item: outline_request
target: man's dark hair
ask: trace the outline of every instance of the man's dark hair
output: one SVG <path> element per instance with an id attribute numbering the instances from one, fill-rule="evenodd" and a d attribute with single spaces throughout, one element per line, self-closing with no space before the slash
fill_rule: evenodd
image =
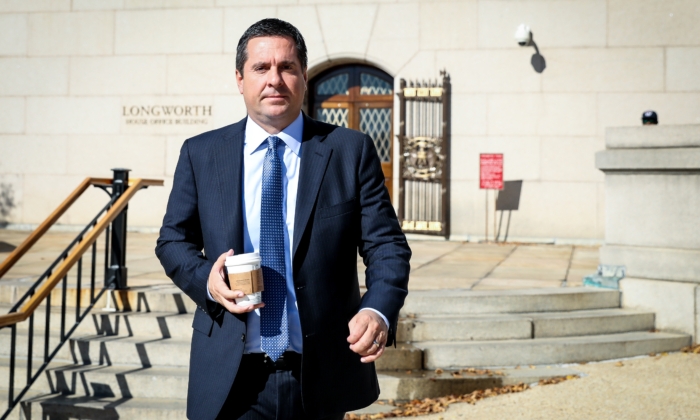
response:
<path id="1" fill-rule="evenodd" d="M 297 55 L 303 70 L 307 68 L 308 59 L 307 56 L 307 51 L 304 39 L 298 29 L 288 22 L 273 18 L 268 18 L 259 21 L 250 26 L 244 33 L 239 40 L 237 47 L 236 58 L 236 68 L 243 76 L 243 69 L 248 57 L 247 50 L 248 41 L 253 38 L 262 37 L 270 37 L 275 36 L 291 38 L 295 44 Z"/>

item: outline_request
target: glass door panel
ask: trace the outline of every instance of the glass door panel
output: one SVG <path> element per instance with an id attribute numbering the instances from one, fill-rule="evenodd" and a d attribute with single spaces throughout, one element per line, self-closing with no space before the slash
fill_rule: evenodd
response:
<path id="1" fill-rule="evenodd" d="M 392 138 L 393 136 L 392 124 L 393 120 L 392 107 L 392 103 L 358 103 L 357 115 L 359 123 L 359 130 L 368 135 L 373 139 L 382 167 L 385 178 L 385 184 L 391 197 L 393 190 Z"/>
<path id="2" fill-rule="evenodd" d="M 321 106 L 316 108 L 315 120 L 316 120 L 347 128 L 351 127 L 350 122 L 350 113 L 347 104 L 331 104 L 334 106 L 329 106 L 329 104 L 324 104 Z"/>
<path id="3" fill-rule="evenodd" d="M 373 139 L 379 156 L 382 163 L 386 163 L 391 162 L 391 144 L 392 112 L 391 108 L 364 108 L 360 110 L 360 131 L 368 135 Z"/>

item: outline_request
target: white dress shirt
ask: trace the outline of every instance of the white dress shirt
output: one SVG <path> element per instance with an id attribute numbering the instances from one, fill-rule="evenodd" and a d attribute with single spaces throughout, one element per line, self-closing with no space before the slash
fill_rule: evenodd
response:
<path id="1" fill-rule="evenodd" d="M 293 280 L 292 259 L 291 251 L 293 246 L 295 211 L 299 177 L 303 128 L 303 117 L 301 113 L 292 123 L 275 136 L 281 140 L 276 149 L 282 163 L 283 181 L 283 217 L 285 221 L 284 237 L 285 241 L 285 271 L 287 290 L 287 314 L 290 344 L 288 350 L 302 353 L 302 334 Z M 246 124 L 243 157 L 243 203 L 244 211 L 243 228 L 244 250 L 234 250 L 236 254 L 259 252 L 261 200 L 262 196 L 262 177 L 264 158 L 268 146 L 267 139 L 270 135 L 248 116 Z M 262 353 L 260 333 L 260 314 L 259 309 L 248 314 L 245 353 Z M 363 308 L 377 312 L 388 326 L 387 318 L 378 311 L 370 308 Z"/>

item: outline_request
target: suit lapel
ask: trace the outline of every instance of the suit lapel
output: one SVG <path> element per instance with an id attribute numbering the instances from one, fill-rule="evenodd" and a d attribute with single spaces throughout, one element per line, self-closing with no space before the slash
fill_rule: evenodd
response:
<path id="1" fill-rule="evenodd" d="M 243 253 L 243 205 L 242 200 L 243 190 L 243 150 L 246 118 L 232 126 L 230 130 L 223 132 L 218 139 L 215 149 L 215 159 L 222 218 L 223 236 L 226 249 L 233 248 L 236 254 Z"/>
<path id="2" fill-rule="evenodd" d="M 301 162 L 300 175 L 297 192 L 294 226 L 294 233 L 292 255 L 293 259 L 310 217 L 332 152 L 331 148 L 322 142 L 325 138 L 325 134 L 319 134 L 314 121 L 304 114 L 304 127 L 301 151 Z"/>

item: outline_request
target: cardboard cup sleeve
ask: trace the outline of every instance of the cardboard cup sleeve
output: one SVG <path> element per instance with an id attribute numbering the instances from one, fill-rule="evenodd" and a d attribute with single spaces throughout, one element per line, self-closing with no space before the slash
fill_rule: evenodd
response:
<path id="1" fill-rule="evenodd" d="M 230 290 L 240 290 L 247 295 L 251 295 L 258 292 L 262 292 L 264 289 L 264 284 L 263 280 L 262 269 L 259 268 L 252 271 L 240 273 L 228 273 Z"/>

